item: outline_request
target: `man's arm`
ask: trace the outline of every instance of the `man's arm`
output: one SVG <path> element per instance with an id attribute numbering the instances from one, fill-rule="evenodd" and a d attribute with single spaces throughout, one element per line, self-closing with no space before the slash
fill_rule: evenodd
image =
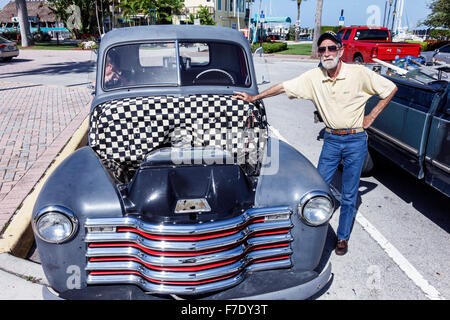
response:
<path id="1" fill-rule="evenodd" d="M 369 114 L 364 117 L 363 122 L 363 128 L 366 129 L 371 125 L 378 116 L 385 108 L 387 106 L 394 96 L 398 89 L 396 86 L 391 93 L 384 99 L 380 99 L 378 103 L 372 110 Z"/>
<path id="2" fill-rule="evenodd" d="M 243 100 L 249 102 L 254 102 L 254 101 L 263 99 L 269 97 L 275 96 L 285 92 L 285 90 L 282 83 L 279 83 L 262 92 L 257 95 L 253 96 L 243 92 L 234 91 L 235 95 L 231 98 L 235 98 Z"/>

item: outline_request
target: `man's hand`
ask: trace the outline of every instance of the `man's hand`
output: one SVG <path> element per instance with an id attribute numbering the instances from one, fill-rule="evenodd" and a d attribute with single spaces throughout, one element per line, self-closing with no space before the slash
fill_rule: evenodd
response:
<path id="1" fill-rule="evenodd" d="M 396 86 L 393 91 L 384 99 L 380 99 L 377 105 L 373 108 L 371 112 L 363 118 L 363 128 L 365 129 L 369 128 L 374 121 L 378 116 L 385 108 L 387 106 L 394 96 L 398 89 Z"/>
<path id="2" fill-rule="evenodd" d="M 281 82 L 260 93 L 258 95 L 252 96 L 244 92 L 235 91 L 233 92 L 237 95 L 232 96 L 232 98 L 240 99 L 250 103 L 255 101 L 257 100 L 261 100 L 265 98 L 275 96 L 277 95 L 285 92 L 284 88 Z"/>
<path id="3" fill-rule="evenodd" d="M 116 72 L 112 71 L 112 72 L 105 74 L 105 82 L 108 82 L 112 81 L 117 80 L 119 79 L 119 75 Z"/>
<path id="4" fill-rule="evenodd" d="M 247 93 L 243 92 L 233 91 L 233 92 L 235 95 L 231 97 L 233 98 L 243 100 L 250 103 L 256 100 L 255 97 L 256 96 L 252 96 Z"/>

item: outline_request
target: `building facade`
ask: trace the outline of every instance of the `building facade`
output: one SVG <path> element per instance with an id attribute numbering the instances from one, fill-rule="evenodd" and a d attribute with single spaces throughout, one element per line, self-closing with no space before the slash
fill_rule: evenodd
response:
<path id="1" fill-rule="evenodd" d="M 184 3 L 187 16 L 191 13 L 195 15 L 199 11 L 200 5 L 208 7 L 208 8 L 214 19 L 215 23 L 219 26 L 230 27 L 236 29 L 243 29 L 248 27 L 248 20 L 246 20 L 246 10 L 252 1 L 246 0 L 185 0 Z"/>
<path id="2" fill-rule="evenodd" d="M 64 38 L 71 36 L 64 24 L 56 18 L 46 1 L 35 1 L 26 1 L 28 16 L 28 22 L 32 33 L 36 32 L 39 30 L 54 37 L 57 35 Z M 15 1 L 12 0 L 4 6 L 0 11 L 0 33 L 10 31 L 19 30 L 19 23 L 18 14 Z"/>

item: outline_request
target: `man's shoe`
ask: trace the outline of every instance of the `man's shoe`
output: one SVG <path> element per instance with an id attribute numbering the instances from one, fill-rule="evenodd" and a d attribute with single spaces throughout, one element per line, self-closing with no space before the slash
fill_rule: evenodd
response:
<path id="1" fill-rule="evenodd" d="M 348 249 L 348 240 L 339 240 L 338 238 L 337 244 L 335 249 L 335 253 L 338 255 L 345 255 L 347 253 Z"/>

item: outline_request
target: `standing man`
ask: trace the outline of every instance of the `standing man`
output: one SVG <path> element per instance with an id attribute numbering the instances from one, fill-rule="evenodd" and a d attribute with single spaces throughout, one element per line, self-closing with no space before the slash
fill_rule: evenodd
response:
<path id="1" fill-rule="evenodd" d="M 367 145 L 367 135 L 365 131 L 388 104 L 398 89 L 394 83 L 363 66 L 343 63 L 340 59 L 344 51 L 341 41 L 334 32 L 326 32 L 318 38 L 318 54 L 320 58 L 321 65 L 300 75 L 296 78 L 277 84 L 255 96 L 242 92 L 235 92 L 235 98 L 251 102 L 284 93 L 290 98 L 299 98 L 313 101 L 326 126 L 324 137 L 324 142 L 318 165 L 318 170 L 327 184 L 330 184 L 338 166 L 343 161 L 341 208 L 337 233 L 338 239 L 335 250 L 336 255 L 344 255 L 348 249 L 348 242 L 356 210 L 356 203 L 362 167 L 368 152 Z M 381 99 L 368 115 L 364 117 L 366 101 L 373 95 L 378 95 Z"/>

